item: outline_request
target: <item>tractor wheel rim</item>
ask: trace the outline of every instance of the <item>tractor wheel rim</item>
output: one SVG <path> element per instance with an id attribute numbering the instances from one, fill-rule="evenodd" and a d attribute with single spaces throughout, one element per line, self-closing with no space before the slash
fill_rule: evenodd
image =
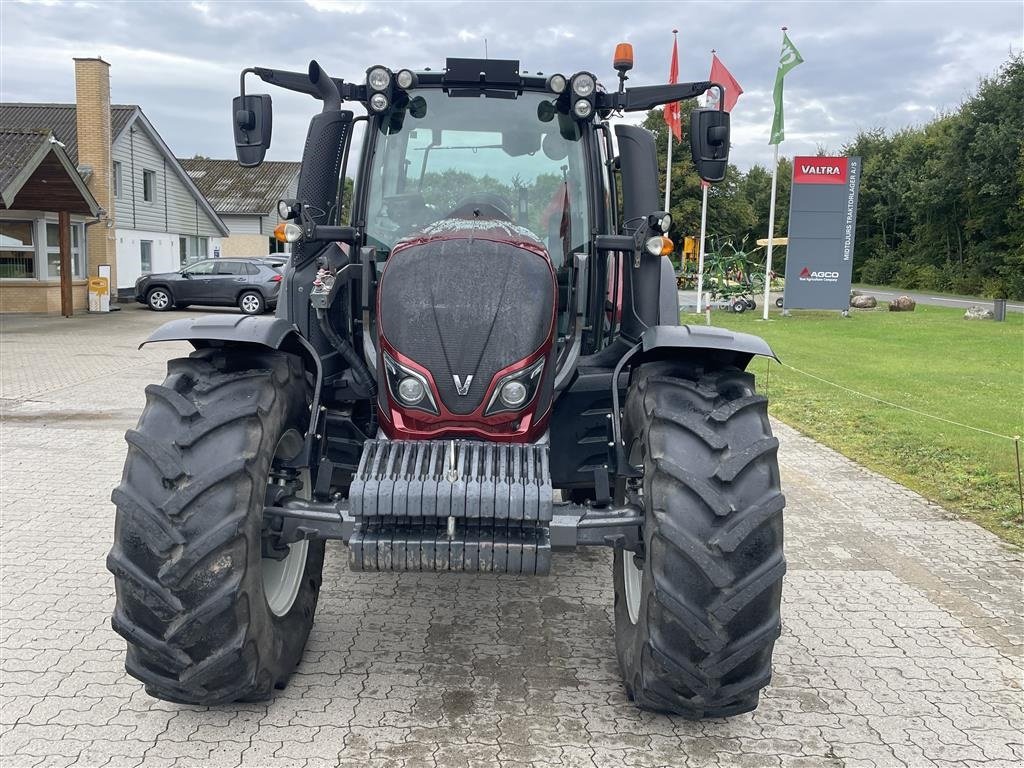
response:
<path id="1" fill-rule="evenodd" d="M 309 541 L 305 539 L 287 546 L 290 553 L 283 559 L 261 558 L 261 575 L 264 594 L 270 611 L 276 616 L 283 617 L 292 609 L 300 588 L 307 560 Z M 290 430 L 279 441 L 275 459 L 286 458 L 281 455 L 295 441 L 285 439 L 291 437 L 298 437 L 297 430 Z M 303 488 L 296 494 L 302 498 L 310 498 L 310 474 L 308 468 L 298 472 Z"/>
<path id="2" fill-rule="evenodd" d="M 256 296 L 248 295 L 242 298 L 242 307 L 244 311 L 251 313 L 258 311 L 260 303 Z"/>
<path id="3" fill-rule="evenodd" d="M 150 304 L 155 308 L 162 309 L 168 306 L 169 302 L 169 298 L 167 294 L 161 291 L 155 291 L 150 298 Z"/>
<path id="4" fill-rule="evenodd" d="M 635 563 L 634 553 L 624 549 L 622 553 L 624 590 L 627 610 L 631 623 L 635 625 L 639 622 L 640 607 L 642 599 L 642 582 L 643 572 Z"/>

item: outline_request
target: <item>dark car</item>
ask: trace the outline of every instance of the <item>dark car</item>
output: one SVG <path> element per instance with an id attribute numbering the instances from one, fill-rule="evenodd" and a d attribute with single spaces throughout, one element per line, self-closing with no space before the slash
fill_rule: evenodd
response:
<path id="1" fill-rule="evenodd" d="M 136 301 L 145 304 L 155 311 L 166 311 L 172 308 L 184 308 L 191 304 L 225 306 L 236 306 L 245 314 L 258 315 L 276 306 L 282 278 L 280 267 L 282 260 L 263 257 L 249 258 L 220 258 L 196 262 L 188 265 L 178 272 L 160 273 L 143 275 L 135 283 Z"/>

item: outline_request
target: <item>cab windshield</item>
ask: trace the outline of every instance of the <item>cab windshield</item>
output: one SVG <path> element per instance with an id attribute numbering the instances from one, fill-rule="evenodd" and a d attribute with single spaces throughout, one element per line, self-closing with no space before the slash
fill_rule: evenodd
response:
<path id="1" fill-rule="evenodd" d="M 550 94 L 525 93 L 516 99 L 448 96 L 440 89 L 415 90 L 408 104 L 381 119 L 369 168 L 366 232 L 370 244 L 389 251 L 397 241 L 445 218 L 471 218 L 475 213 L 509 221 L 529 230 L 546 246 L 556 268 L 566 265 L 572 252 L 586 249 L 590 230 L 585 190 L 580 180 L 586 179 L 583 144 L 577 123 L 556 106 Z"/>

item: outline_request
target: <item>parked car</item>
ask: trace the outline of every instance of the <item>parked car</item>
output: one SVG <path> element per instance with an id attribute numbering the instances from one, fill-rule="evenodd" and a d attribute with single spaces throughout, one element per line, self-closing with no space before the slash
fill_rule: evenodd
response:
<path id="1" fill-rule="evenodd" d="M 237 306 L 244 314 L 259 315 L 276 307 L 282 276 L 279 266 L 281 259 L 255 258 L 220 258 L 196 262 L 188 265 L 178 272 L 147 274 L 139 278 L 135 285 L 136 301 L 145 304 L 154 311 L 165 311 L 175 308 L 183 308 L 192 304 L 222 306 Z"/>

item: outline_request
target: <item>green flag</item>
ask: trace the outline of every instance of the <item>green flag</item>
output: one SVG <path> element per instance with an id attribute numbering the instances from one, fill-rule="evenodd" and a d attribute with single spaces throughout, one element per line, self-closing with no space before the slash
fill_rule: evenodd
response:
<path id="1" fill-rule="evenodd" d="M 784 139 L 783 88 L 783 79 L 788 72 L 804 61 L 801 56 L 784 31 L 783 41 L 773 94 L 775 109 L 769 144 L 773 145 L 781 143 Z"/>

